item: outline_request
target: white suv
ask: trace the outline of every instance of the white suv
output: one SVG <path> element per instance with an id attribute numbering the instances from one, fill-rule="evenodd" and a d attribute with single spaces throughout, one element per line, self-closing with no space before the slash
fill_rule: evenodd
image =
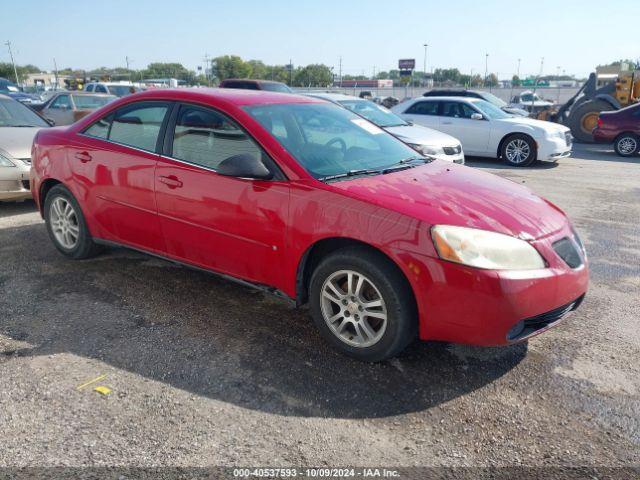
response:
<path id="1" fill-rule="evenodd" d="M 84 90 L 88 92 L 109 94 L 121 97 L 142 91 L 142 89 L 132 83 L 128 82 L 118 83 L 120 82 L 91 82 L 86 84 Z"/>

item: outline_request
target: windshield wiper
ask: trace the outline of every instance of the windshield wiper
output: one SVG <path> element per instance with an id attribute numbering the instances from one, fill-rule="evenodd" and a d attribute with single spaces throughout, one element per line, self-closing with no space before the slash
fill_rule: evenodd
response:
<path id="1" fill-rule="evenodd" d="M 420 161 L 423 163 L 428 163 L 434 160 L 429 157 L 425 157 L 416 155 L 414 156 L 408 157 L 386 167 L 380 170 L 381 173 L 388 173 L 392 171 L 415 167 L 415 165 L 408 165 L 412 162 L 416 161 Z"/>
<path id="2" fill-rule="evenodd" d="M 342 178 L 360 175 L 363 175 L 379 173 L 382 171 L 378 169 L 355 169 L 350 171 L 338 174 L 330 175 L 318 178 L 318 180 L 323 181 L 327 181 Z"/>

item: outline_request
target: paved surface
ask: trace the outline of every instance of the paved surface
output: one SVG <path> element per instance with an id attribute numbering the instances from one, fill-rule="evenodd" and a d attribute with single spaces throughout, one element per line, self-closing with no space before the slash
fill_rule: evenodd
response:
<path id="1" fill-rule="evenodd" d="M 506 348 L 475 348 L 437 343 L 415 344 L 399 358 L 377 365 L 363 364 L 335 354 L 320 340 L 305 311 L 294 311 L 281 301 L 208 275 L 125 250 L 113 250 L 90 261 L 72 262 L 56 253 L 32 204 L 0 204 L 0 466 L 66 465 L 207 466 L 212 465 L 329 466 L 600 465 L 612 466 L 640 464 L 640 449 L 640 159 L 625 162 L 606 147 L 576 146 L 575 155 L 556 166 L 513 169 L 488 161 L 469 161 L 470 165 L 522 182 L 565 209 L 573 219 L 590 253 L 592 284 L 584 305 L 561 326 L 525 344 Z M 95 385 L 108 386 L 113 392 L 105 397 L 92 390 Z M 100 375 L 108 377 L 82 390 L 76 387 Z"/>

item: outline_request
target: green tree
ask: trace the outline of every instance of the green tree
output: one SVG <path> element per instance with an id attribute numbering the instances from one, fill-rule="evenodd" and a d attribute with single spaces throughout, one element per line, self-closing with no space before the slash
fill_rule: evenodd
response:
<path id="1" fill-rule="evenodd" d="M 311 64 L 302 68 L 298 68 L 295 72 L 294 79 L 294 86 L 317 87 L 325 87 L 331 84 L 333 80 L 332 70 L 328 66 L 321 64 Z"/>
<path id="2" fill-rule="evenodd" d="M 497 76 L 494 73 L 490 73 L 492 74 L 489 74 L 486 80 L 485 85 L 486 86 L 494 87 L 498 85 L 499 81 Z"/>
<path id="3" fill-rule="evenodd" d="M 267 75 L 268 71 L 267 67 L 262 61 L 258 60 L 250 60 L 246 62 L 251 68 L 251 72 L 249 76 L 254 79 L 267 79 Z"/>
<path id="4" fill-rule="evenodd" d="M 521 85 L 521 81 L 519 77 L 519 76 L 514 74 L 512 78 L 512 85 L 516 87 L 518 87 Z"/>
<path id="5" fill-rule="evenodd" d="M 21 83 L 25 81 L 28 74 L 33 73 L 38 73 L 42 71 L 39 68 L 33 65 L 29 64 L 22 66 L 16 66 L 16 70 L 18 75 L 18 82 Z M 5 78 L 11 81 L 15 82 L 15 74 L 14 69 L 12 64 L 7 62 L 0 62 L 0 77 Z"/>
<path id="6" fill-rule="evenodd" d="M 224 56 L 216 57 L 213 61 L 213 70 L 218 80 L 224 80 L 230 78 L 247 78 L 251 76 L 252 72 L 252 65 L 242 60 L 239 56 L 231 55 L 226 55 Z"/>
<path id="7" fill-rule="evenodd" d="M 156 62 L 148 65 L 146 69 L 142 70 L 140 73 L 143 78 L 174 78 L 182 80 L 186 80 L 194 76 L 193 72 L 191 72 L 179 63 L 166 63 Z"/>

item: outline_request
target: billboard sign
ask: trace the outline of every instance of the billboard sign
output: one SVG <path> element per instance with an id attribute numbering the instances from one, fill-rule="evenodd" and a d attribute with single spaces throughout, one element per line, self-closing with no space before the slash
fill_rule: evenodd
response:
<path id="1" fill-rule="evenodd" d="M 415 59 L 400 59 L 398 63 L 399 69 L 402 70 L 411 70 L 415 69 Z"/>

